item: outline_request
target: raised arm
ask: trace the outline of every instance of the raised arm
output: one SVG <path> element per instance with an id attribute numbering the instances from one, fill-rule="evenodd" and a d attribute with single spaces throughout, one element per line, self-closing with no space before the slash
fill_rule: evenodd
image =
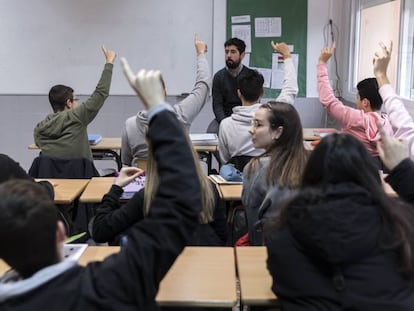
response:
<path id="1" fill-rule="evenodd" d="M 284 61 L 284 77 L 282 89 L 280 95 L 276 99 L 276 101 L 288 103 L 293 105 L 296 95 L 297 97 L 298 91 L 297 74 L 293 62 L 289 48 L 284 42 L 280 43 L 274 43 L 272 40 L 271 44 L 274 51 L 279 53 L 283 55 Z"/>
<path id="2" fill-rule="evenodd" d="M 378 149 L 382 162 L 391 170 L 385 180 L 386 182 L 390 184 L 397 194 L 407 202 L 414 203 L 414 191 L 412 186 L 414 179 L 414 162 L 408 158 L 409 154 L 407 142 L 387 135 L 384 130 L 380 127 L 381 138 L 382 142 L 378 142 Z"/>
<path id="3" fill-rule="evenodd" d="M 109 94 L 112 76 L 113 63 L 116 57 L 116 53 L 112 50 L 108 50 L 102 45 L 102 51 L 104 55 L 105 59 L 105 66 L 95 90 L 85 103 L 72 110 L 71 114 L 73 113 L 86 125 L 93 121 L 99 111 L 100 110 Z"/>
<path id="4" fill-rule="evenodd" d="M 343 127 L 347 127 L 350 125 L 349 122 L 355 122 L 355 120 L 362 120 L 361 115 L 364 113 L 358 109 L 353 108 L 345 105 L 336 97 L 332 88 L 329 81 L 327 63 L 331 57 L 335 52 L 336 47 L 335 43 L 330 47 L 326 47 L 322 49 L 319 58 L 317 68 L 317 80 L 319 96 L 320 101 L 322 105 L 332 117 L 338 121 Z"/>
<path id="5" fill-rule="evenodd" d="M 211 87 L 211 74 L 209 65 L 205 54 L 207 53 L 207 44 L 199 39 L 196 33 L 194 39 L 194 44 L 197 56 L 197 64 L 196 81 L 193 89 L 185 99 L 179 103 L 173 106 L 173 108 L 176 112 L 180 120 L 189 128 L 193 121 L 202 109 L 208 100 Z"/>
<path id="6" fill-rule="evenodd" d="M 158 289 L 159 283 L 189 240 L 198 224 L 198 216 L 201 205 L 201 191 L 192 154 L 183 130 L 174 113 L 168 111 L 170 106 L 164 102 L 163 88 L 160 79 L 160 73 L 151 71 L 140 71 L 138 75 L 134 75 L 124 60 L 124 69 L 130 83 L 148 110 L 149 118 L 149 124 L 148 137 L 152 144 L 159 177 L 158 189 L 152 202 L 149 216 L 132 227 L 129 233 L 127 246 L 118 254 L 107 259 L 100 265 L 97 287 L 103 297 L 117 295 L 119 299 L 129 302 L 140 309 L 146 310 L 154 306 L 154 302 Z M 114 287 L 124 288 L 114 293 Z"/>
<path id="7" fill-rule="evenodd" d="M 414 123 L 412 118 L 401 99 L 399 97 L 395 92 L 391 85 L 387 74 L 387 70 L 392 53 L 392 43 L 391 41 L 389 47 L 387 47 L 382 43 L 380 43 L 380 50 L 374 54 L 374 73 L 379 86 L 379 92 L 383 100 L 383 105 L 385 110 L 388 115 L 394 130 L 394 135 L 395 137 L 407 140 L 410 148 L 410 155 L 413 160 L 414 158 Z"/>

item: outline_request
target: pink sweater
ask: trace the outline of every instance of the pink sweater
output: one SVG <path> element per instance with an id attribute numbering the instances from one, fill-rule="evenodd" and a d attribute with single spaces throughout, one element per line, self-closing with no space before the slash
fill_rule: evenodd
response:
<path id="1" fill-rule="evenodd" d="M 414 123 L 412 117 L 406 109 L 404 104 L 400 98 L 398 97 L 390 84 L 386 84 L 381 87 L 379 91 L 382 98 L 384 102 L 384 107 L 390 119 L 392 125 L 394 129 L 394 136 L 397 138 L 407 140 L 409 147 L 410 152 L 410 156 L 414 161 Z"/>
<path id="2" fill-rule="evenodd" d="M 352 135 L 361 141 L 365 146 L 370 154 L 374 156 L 379 156 L 376 145 L 376 144 L 380 137 L 377 123 L 379 122 L 384 128 L 389 135 L 393 135 L 393 131 L 389 120 L 386 114 L 377 112 L 365 112 L 362 110 L 354 108 L 344 105 L 341 101 L 336 98 L 329 82 L 328 73 L 326 64 L 318 64 L 317 71 L 317 77 L 319 96 L 321 103 L 329 114 L 340 123 L 342 132 Z"/>

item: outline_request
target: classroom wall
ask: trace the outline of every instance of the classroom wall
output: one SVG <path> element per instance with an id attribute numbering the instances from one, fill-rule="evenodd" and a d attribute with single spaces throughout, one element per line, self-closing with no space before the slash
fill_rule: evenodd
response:
<path id="1" fill-rule="evenodd" d="M 2 151 L 20 162 L 25 169 L 29 168 L 32 161 L 37 155 L 36 151 L 27 150 L 27 146 L 33 142 L 33 129 L 37 122 L 44 118 L 46 114 L 50 113 L 51 109 L 46 95 L 0 95 L 0 102 L 1 111 L 0 118 L 0 141 L 2 145 Z M 308 5 L 308 39 L 307 68 L 307 98 L 297 98 L 295 106 L 299 112 L 304 127 L 319 127 L 335 125 L 326 116 L 318 101 L 316 82 L 316 63 L 321 49 L 324 45 L 323 30 L 330 17 L 339 27 L 345 17 L 341 15 L 343 6 L 342 1 L 326 0 L 309 0 Z M 109 96 L 104 106 L 96 118 L 89 127 L 89 133 L 99 133 L 107 137 L 119 137 L 122 131 L 122 127 L 126 118 L 135 113 L 143 107 L 135 96 Z M 214 11 L 213 42 L 209 42 L 209 51 L 213 56 L 212 67 L 214 73 L 224 66 L 223 44 L 226 39 L 225 35 L 226 25 L 226 3 L 222 0 L 214 0 Z M 196 119 L 191 128 L 191 132 L 204 132 L 213 117 L 211 104 L 207 103 L 203 110 Z M 176 103 L 177 97 L 167 97 L 171 103 Z M 341 39 L 347 36 L 341 28 Z M 86 99 L 86 95 L 80 95 L 81 100 Z M 100 73 L 96 72 L 97 80 Z M 177 14 L 184 14 L 184 12 L 177 12 Z M 339 51 L 340 55 L 346 51 Z"/>

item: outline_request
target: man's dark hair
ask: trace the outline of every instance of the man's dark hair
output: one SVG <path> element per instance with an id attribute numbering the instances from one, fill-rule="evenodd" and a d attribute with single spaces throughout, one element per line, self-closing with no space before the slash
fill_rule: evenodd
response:
<path id="1" fill-rule="evenodd" d="M 73 94 L 74 90 L 70 87 L 63 85 L 55 85 L 50 89 L 49 94 L 49 101 L 52 107 L 54 112 L 59 112 L 64 110 L 65 108 L 66 102 L 68 99 L 72 102 L 74 98 L 73 99 Z"/>
<path id="2" fill-rule="evenodd" d="M 244 99 L 250 102 L 256 101 L 257 102 L 263 93 L 263 89 L 264 79 L 262 75 L 256 70 L 247 71 L 246 74 L 239 75 L 237 79 L 238 88 L 240 92 Z"/>
<path id="3" fill-rule="evenodd" d="M 43 187 L 32 181 L 15 179 L 6 182 L 0 185 L 0 257 L 24 278 L 29 277 L 39 270 L 50 265 L 57 263 L 59 259 L 56 242 L 57 219 L 57 211 L 53 202 L 47 194 Z"/>
<path id="4" fill-rule="evenodd" d="M 232 38 L 230 39 L 229 39 L 224 43 L 224 47 L 227 47 L 231 45 L 237 46 L 236 47 L 240 54 L 243 54 L 241 53 L 245 52 L 246 46 L 245 42 L 242 40 L 238 38 Z"/>
<path id="5" fill-rule="evenodd" d="M 361 100 L 365 98 L 369 100 L 370 102 L 371 108 L 374 112 L 380 110 L 383 102 L 378 89 L 378 84 L 376 78 L 368 78 L 361 81 L 357 84 L 357 89 Z"/>

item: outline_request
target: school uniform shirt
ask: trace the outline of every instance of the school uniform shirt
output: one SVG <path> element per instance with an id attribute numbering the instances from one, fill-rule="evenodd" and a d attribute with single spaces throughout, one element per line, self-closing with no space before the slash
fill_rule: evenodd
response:
<path id="1" fill-rule="evenodd" d="M 414 278 L 402 274 L 402 261 L 395 247 L 384 247 L 384 227 L 376 200 L 367 190 L 353 183 L 343 183 L 328 186 L 323 189 L 304 190 L 289 203 L 286 218 L 287 223 L 281 228 L 272 230 L 265 239 L 268 253 L 267 266 L 273 280 L 272 291 L 277 295 L 283 310 L 290 311 L 323 311 L 350 310 L 373 311 L 382 310 L 405 311 L 412 310 L 414 305 Z"/>
<path id="2" fill-rule="evenodd" d="M 44 268 L 27 279 L 17 280 L 10 278 L 7 284 L 4 279 L 0 285 L 0 310 L 7 310 L 106 310 L 159 310 L 155 300 L 160 282 L 183 249 L 196 227 L 201 204 L 201 192 L 190 147 L 175 114 L 168 111 L 158 111 L 161 106 L 155 106 L 157 112 L 150 121 L 148 135 L 154 149 L 154 155 L 157 160 L 160 179 L 159 187 L 152 204 L 149 216 L 131 228 L 127 245 L 118 253 L 111 256 L 100 262 L 93 262 L 84 267 L 80 266 L 74 261 L 66 261 Z"/>
<path id="3" fill-rule="evenodd" d="M 69 158 L 77 157 L 86 158 L 92 161 L 93 159 L 88 139 L 87 130 L 88 124 L 92 122 L 102 107 L 106 99 L 109 95 L 109 91 L 111 83 L 113 64 L 106 63 L 104 67 L 101 77 L 95 90 L 85 103 L 79 105 L 75 108 L 50 114 L 42 121 L 37 124 L 34 130 L 34 140 L 36 144 L 41 150 L 43 155 L 54 157 Z"/>
<path id="4" fill-rule="evenodd" d="M 219 152 L 222 163 L 226 163 L 232 158 L 236 156 L 257 156 L 263 153 L 264 149 L 256 149 L 253 145 L 249 131 L 251 128 L 251 121 L 254 117 L 255 112 L 262 105 L 258 103 L 250 106 L 237 106 L 232 109 L 233 112 L 230 117 L 224 118 L 220 124 L 219 133 Z M 287 58 L 284 62 L 284 76 L 283 85 L 280 95 L 274 100 L 276 101 L 293 104 L 298 91 L 297 77 L 295 68 L 293 63 L 292 58 Z"/>
<path id="5" fill-rule="evenodd" d="M 197 64 L 196 81 L 194 87 L 188 96 L 180 102 L 172 106 L 178 119 L 183 123 L 185 127 L 189 129 L 193 121 L 205 105 L 205 103 L 210 101 L 211 79 L 211 74 L 207 59 L 204 54 L 197 55 Z M 148 156 L 148 147 L 146 141 L 146 133 L 148 125 L 148 120 L 147 111 L 143 110 L 138 112 L 136 116 L 132 116 L 126 120 L 122 135 L 121 144 L 121 159 L 123 164 L 128 166 L 133 165 L 134 160 L 139 159 L 146 159 Z"/>
<path id="6" fill-rule="evenodd" d="M 403 139 L 407 141 L 409 146 L 410 153 L 410 157 L 414 160 L 414 123 L 412 118 L 401 99 L 398 96 L 390 84 L 385 84 L 378 90 L 383 100 L 384 104 L 384 108 L 389 118 L 394 131 L 394 136 L 399 139 Z"/>
<path id="7" fill-rule="evenodd" d="M 373 112 L 364 112 L 363 110 L 350 107 L 345 105 L 335 96 L 329 81 L 327 66 L 326 64 L 319 63 L 317 66 L 317 79 L 320 102 L 328 113 L 341 124 L 341 132 L 349 134 L 355 137 L 361 141 L 367 149 L 370 154 L 375 157 L 379 156 L 377 149 L 377 142 L 380 138 L 378 123 L 380 123 L 387 135 L 392 135 L 393 131 L 387 115 L 383 113 Z"/>

